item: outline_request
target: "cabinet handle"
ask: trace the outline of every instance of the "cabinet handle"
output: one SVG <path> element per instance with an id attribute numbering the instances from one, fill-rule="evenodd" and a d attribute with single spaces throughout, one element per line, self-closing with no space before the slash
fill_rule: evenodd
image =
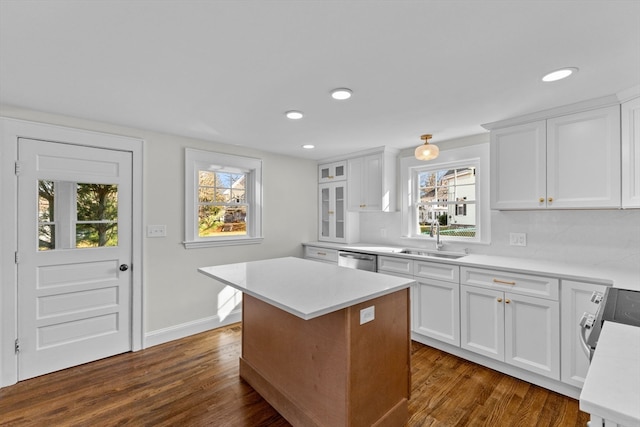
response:
<path id="1" fill-rule="evenodd" d="M 542 197 L 540 197 L 539 200 L 540 203 L 543 203 L 544 202 L 544 198 Z"/>
<path id="2" fill-rule="evenodd" d="M 505 302 L 507 304 L 509 304 L 511 302 L 510 299 L 506 299 Z"/>
<path id="3" fill-rule="evenodd" d="M 327 254 L 323 252 L 317 252 L 317 255 L 326 256 Z"/>
<path id="4" fill-rule="evenodd" d="M 502 298 L 497 298 L 497 302 L 499 302 L 499 303 L 503 301 Z"/>
<path id="5" fill-rule="evenodd" d="M 334 211 L 328 211 L 328 214 L 334 214 Z"/>
<path id="6" fill-rule="evenodd" d="M 511 285 L 516 285 L 516 282 L 514 281 L 506 281 L 494 278 L 493 281 L 495 283 Z"/>
<path id="7" fill-rule="evenodd" d="M 328 176 L 328 179 L 334 179 L 334 176 Z"/>
<path id="8" fill-rule="evenodd" d="M 366 204 L 363 204 L 359 205 L 360 208 L 362 208 L 366 207 Z"/>
<path id="9" fill-rule="evenodd" d="M 548 200 L 549 203 L 552 203 L 553 202 L 553 198 L 551 197 L 549 197 Z"/>

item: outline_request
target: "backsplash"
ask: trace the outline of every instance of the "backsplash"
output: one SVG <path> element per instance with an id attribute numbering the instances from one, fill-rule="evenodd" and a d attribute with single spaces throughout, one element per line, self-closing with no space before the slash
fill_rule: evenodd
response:
<path id="1" fill-rule="evenodd" d="M 491 241 L 489 245 L 473 244 L 445 243 L 444 249 L 457 251 L 468 247 L 470 253 L 503 256 L 526 257 L 532 259 L 538 259 L 640 271 L 640 210 L 581 210 L 527 211 L 491 211 Z M 360 213 L 360 237 L 362 242 L 414 247 L 434 248 L 433 240 L 418 242 L 401 237 L 401 212 L 391 213 Z M 509 236 L 510 232 L 527 233 L 527 247 L 509 246 Z"/>

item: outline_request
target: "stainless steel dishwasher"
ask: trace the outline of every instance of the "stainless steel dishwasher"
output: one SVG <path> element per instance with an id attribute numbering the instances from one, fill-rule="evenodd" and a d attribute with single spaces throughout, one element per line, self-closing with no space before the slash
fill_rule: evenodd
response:
<path id="1" fill-rule="evenodd" d="M 370 271 L 375 272 L 377 271 L 377 256 L 375 255 L 352 252 L 344 251 L 338 251 L 338 265 L 350 268 Z"/>

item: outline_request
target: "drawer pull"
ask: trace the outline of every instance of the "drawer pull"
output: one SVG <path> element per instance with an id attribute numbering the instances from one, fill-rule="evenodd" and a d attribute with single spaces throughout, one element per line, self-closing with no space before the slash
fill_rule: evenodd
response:
<path id="1" fill-rule="evenodd" d="M 317 252 L 317 255 L 324 256 L 328 255 L 324 252 Z"/>
<path id="2" fill-rule="evenodd" d="M 514 281 L 506 281 L 494 278 L 493 281 L 495 283 L 511 285 L 516 285 L 516 282 Z"/>

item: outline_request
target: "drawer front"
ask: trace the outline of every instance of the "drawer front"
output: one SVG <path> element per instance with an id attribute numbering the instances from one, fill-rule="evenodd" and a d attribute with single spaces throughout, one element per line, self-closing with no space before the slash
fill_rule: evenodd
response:
<path id="1" fill-rule="evenodd" d="M 559 280 L 554 278 L 507 272 L 497 270 L 481 269 L 466 267 L 461 267 L 461 284 L 464 284 L 502 290 L 510 292 L 539 297 L 554 300 L 558 300 L 559 294 Z"/>
<path id="2" fill-rule="evenodd" d="M 305 246 L 305 258 L 323 261 L 333 263 L 337 263 L 338 259 L 338 251 L 334 249 L 329 249 L 317 247 L 309 246 Z"/>
<path id="3" fill-rule="evenodd" d="M 413 260 L 400 258 L 382 256 L 378 256 L 378 271 L 383 272 L 398 273 L 413 276 Z"/>
<path id="4" fill-rule="evenodd" d="M 440 263 L 418 261 L 414 261 L 414 274 L 416 277 L 429 278 L 458 283 L 459 281 L 459 276 L 460 266 L 455 265 Z"/>

